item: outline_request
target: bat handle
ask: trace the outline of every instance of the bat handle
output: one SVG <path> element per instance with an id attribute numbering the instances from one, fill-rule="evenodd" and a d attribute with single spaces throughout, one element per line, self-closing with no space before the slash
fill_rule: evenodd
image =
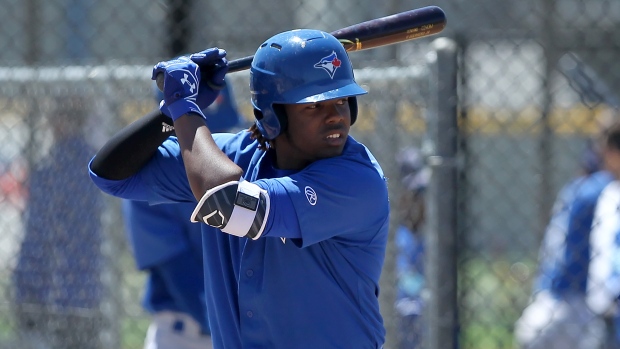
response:
<path id="1" fill-rule="evenodd" d="M 230 61 L 228 64 L 228 73 L 236 72 L 249 69 L 253 60 L 254 56 L 248 56 Z M 158 73 L 155 80 L 157 86 L 159 90 L 163 92 L 164 84 L 164 73 Z M 223 87 L 219 87 L 220 89 Z M 215 87 L 215 86 L 209 85 Z"/>

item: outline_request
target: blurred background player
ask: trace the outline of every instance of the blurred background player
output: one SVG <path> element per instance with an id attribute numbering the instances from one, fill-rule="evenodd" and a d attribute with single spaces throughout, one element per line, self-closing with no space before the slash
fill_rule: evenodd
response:
<path id="1" fill-rule="evenodd" d="M 152 318 L 144 344 L 144 349 L 206 349 L 212 346 L 206 314 L 201 233 L 200 225 L 191 223 L 190 218 L 196 203 L 183 203 L 150 205 L 146 202 L 140 201 L 122 200 L 122 211 L 129 240 L 138 269 L 148 272 L 142 303 L 145 310 L 151 314 Z M 230 87 L 227 85 L 220 93 L 214 103 L 203 111 L 208 127 L 215 132 L 234 131 L 243 127 L 242 120 L 237 110 Z M 155 97 L 158 104 L 164 96 L 153 83 Z M 168 123 L 172 128 L 172 119 Z"/>
<path id="2" fill-rule="evenodd" d="M 603 148 L 603 156 L 605 167 L 613 176 L 614 180 L 605 187 L 598 200 L 593 222 L 592 233 L 590 237 L 591 249 L 591 262 L 589 270 L 587 303 L 591 310 L 605 319 L 607 326 L 607 340 L 604 349 L 620 348 L 620 327 L 618 305 L 618 300 L 620 296 L 620 151 L 620 123 L 615 123 L 605 133 Z"/>
<path id="3" fill-rule="evenodd" d="M 424 196 L 430 175 L 429 169 L 425 166 L 423 157 L 419 150 L 413 147 L 408 147 L 401 150 L 397 155 L 396 160 L 400 167 L 402 178 L 401 182 L 402 188 L 399 206 L 399 225 L 396 231 L 395 242 L 397 249 L 396 265 L 397 271 L 397 297 L 395 306 L 399 319 L 399 332 L 398 336 L 401 349 L 421 348 L 424 330 L 423 309 L 424 309 L 423 292 L 425 286 L 424 267 L 424 237 L 423 232 L 424 226 L 425 200 Z"/>
<path id="4" fill-rule="evenodd" d="M 598 144 L 590 142 L 581 158 L 579 175 L 564 186 L 557 195 L 550 221 L 546 229 L 539 255 L 539 268 L 530 303 L 516 323 L 515 330 L 515 337 L 521 348 L 535 349 L 568 348 L 599 348 L 605 340 L 604 324 L 601 318 L 590 311 L 585 301 L 590 261 L 590 236 L 595 208 L 602 191 L 612 180 L 611 173 L 601 169 L 601 158 Z"/>
<path id="5" fill-rule="evenodd" d="M 99 336 L 103 318 L 99 307 L 102 294 L 100 276 L 102 263 L 100 218 L 102 207 L 102 197 L 89 180 L 87 170 L 82 164 L 96 152 L 86 140 L 82 127 L 89 113 L 87 106 L 92 104 L 83 97 L 70 96 L 56 99 L 48 120 L 53 136 L 53 144 L 48 154 L 30 172 L 27 184 L 28 196 L 25 209 L 25 230 L 16 267 L 13 275 L 17 321 L 21 349 L 79 349 L 100 347 Z"/>

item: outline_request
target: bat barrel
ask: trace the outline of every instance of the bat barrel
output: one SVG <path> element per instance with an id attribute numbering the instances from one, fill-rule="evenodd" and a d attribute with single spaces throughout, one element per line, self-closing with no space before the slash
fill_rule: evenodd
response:
<path id="1" fill-rule="evenodd" d="M 358 51 L 397 43 L 433 35 L 442 31 L 447 23 L 444 11 L 436 6 L 428 6 L 360 23 L 331 32 L 343 45 L 346 51 Z M 249 69 L 253 60 L 254 55 L 236 59 L 228 62 L 229 72 L 236 72 Z M 159 89 L 163 90 L 163 76 L 161 73 L 156 79 Z"/>
<path id="2" fill-rule="evenodd" d="M 444 11 L 440 8 L 436 6 L 428 6 L 364 22 L 334 31 L 330 33 L 340 40 L 348 51 L 358 51 L 410 40 L 432 35 L 440 32 L 445 28 L 447 20 Z"/>

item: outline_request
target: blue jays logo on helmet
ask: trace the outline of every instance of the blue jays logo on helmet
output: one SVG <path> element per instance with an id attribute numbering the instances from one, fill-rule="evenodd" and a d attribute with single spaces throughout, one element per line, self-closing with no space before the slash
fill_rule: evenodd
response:
<path id="1" fill-rule="evenodd" d="M 315 68 L 323 69 L 329 74 L 332 79 L 337 69 L 341 66 L 342 62 L 337 56 L 336 52 L 332 51 L 330 55 L 322 58 L 319 62 L 314 65 Z"/>

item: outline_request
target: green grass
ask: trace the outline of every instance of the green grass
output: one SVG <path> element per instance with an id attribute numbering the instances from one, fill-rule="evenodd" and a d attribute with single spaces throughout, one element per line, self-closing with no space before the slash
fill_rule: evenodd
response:
<path id="1" fill-rule="evenodd" d="M 151 320 L 147 317 L 127 317 L 123 319 L 121 327 L 121 339 L 122 349 L 142 349 L 144 345 L 144 339 Z"/>
<path id="2" fill-rule="evenodd" d="M 479 258 L 463 263 L 460 268 L 460 299 L 461 335 L 460 340 L 462 349 L 510 349 L 514 348 L 513 326 L 527 303 L 531 287 L 531 273 L 522 273 L 524 267 L 534 271 L 533 263 L 512 263 L 505 260 L 495 260 L 491 261 Z"/>

